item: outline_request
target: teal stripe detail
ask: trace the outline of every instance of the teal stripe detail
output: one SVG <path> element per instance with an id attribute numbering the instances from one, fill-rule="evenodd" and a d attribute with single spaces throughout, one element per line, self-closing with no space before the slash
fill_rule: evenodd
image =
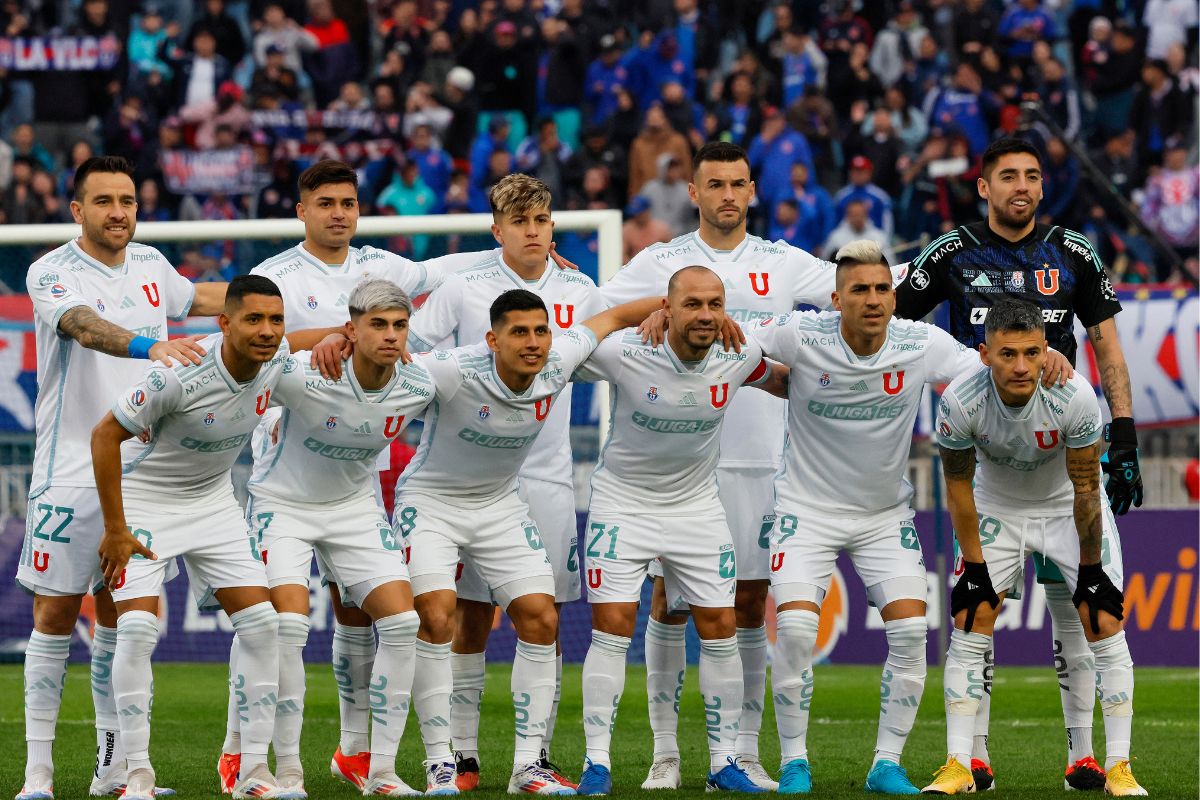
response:
<path id="1" fill-rule="evenodd" d="M 278 462 L 281 455 L 285 447 L 285 438 L 288 425 L 290 420 L 291 412 L 289 408 L 284 407 L 281 418 L 279 422 L 278 441 L 275 453 L 270 463 L 260 479 L 248 481 L 248 486 L 257 485 L 265 481 Z M 264 438 L 264 454 L 270 439 L 269 432 Z"/>
<path id="2" fill-rule="evenodd" d="M 974 235 L 968 228 L 964 227 L 960 229 L 967 234 L 976 244 L 981 244 L 980 240 L 976 237 Z"/>
<path id="3" fill-rule="evenodd" d="M 942 236 L 935 240 L 923 250 L 911 264 L 914 269 L 922 266 L 929 256 L 944 244 L 954 239 L 960 238 L 956 229 Z"/>
<path id="4" fill-rule="evenodd" d="M 1103 263 L 1099 255 L 1091 241 L 1085 236 L 1070 230 L 1064 229 L 1064 238 L 1086 247 L 1090 254 L 1097 271 L 1099 272 L 1103 270 Z"/>
<path id="5" fill-rule="evenodd" d="M 397 497 L 402 488 L 412 476 L 418 472 L 427 460 L 433 446 L 437 427 L 437 423 L 440 412 L 440 405 L 439 400 L 435 398 L 427 408 L 424 426 L 428 429 L 427 447 L 422 452 L 418 452 L 398 480 L 395 489 Z"/>
<path id="6" fill-rule="evenodd" d="M 59 370 L 60 378 L 58 390 L 56 396 L 56 408 L 51 430 L 50 452 L 48 462 L 47 476 L 43 487 L 51 486 L 53 478 L 63 403 L 72 349 L 76 343 L 72 338 L 63 341 L 59 351 Z"/>

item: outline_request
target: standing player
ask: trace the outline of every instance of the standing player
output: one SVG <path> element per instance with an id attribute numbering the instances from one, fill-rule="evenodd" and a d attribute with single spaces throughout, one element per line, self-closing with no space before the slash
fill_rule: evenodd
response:
<path id="1" fill-rule="evenodd" d="M 985 344 L 979 349 L 986 367 L 956 379 L 941 397 L 936 428 L 950 511 L 962 560 L 961 575 L 950 597 L 955 626 L 945 666 L 945 699 L 949 759 L 925 792 L 939 794 L 970 792 L 976 788 L 969 768 L 976 711 L 983 693 L 977 676 L 985 674 L 995 620 L 1003 597 L 1019 595 L 1023 586 L 1022 565 L 1029 550 L 1053 559 L 1063 572 L 1093 659 L 1106 736 L 1105 793 L 1117 796 L 1146 796 L 1129 769 L 1134 687 L 1133 665 L 1123 630 L 1122 558 L 1113 516 L 1099 489 L 1100 409 L 1092 387 L 1078 375 L 1058 389 L 1040 386 L 1037 378 L 1046 357 L 1046 328 L 1040 308 L 1022 301 L 1002 300 L 992 305 L 985 323 Z M 977 450 L 980 466 L 976 481 Z"/>
<path id="2" fill-rule="evenodd" d="M 695 155 L 689 195 L 700 211 L 699 229 L 664 244 L 655 244 L 638 254 L 612 279 L 600 289 L 609 304 L 665 292 L 669 278 L 681 267 L 700 264 L 713 270 L 725 285 L 727 317 L 744 325 L 772 315 L 791 311 L 800 303 L 826 307 L 834 285 L 834 266 L 782 241 L 772 243 L 746 233 L 746 216 L 756 192 L 746 151 L 736 145 L 717 142 L 704 145 Z M 734 543 L 738 568 L 735 610 L 738 643 L 746 685 L 737 750 L 739 763 L 757 785 L 773 790 L 777 785 L 762 767 L 757 753 L 765 693 L 767 649 L 765 610 L 769 580 L 767 539 L 773 502 L 773 480 L 783 453 L 786 402 L 759 392 L 748 392 L 731 401 L 730 419 L 724 429 L 717 471 L 721 501 Z M 643 788 L 677 788 L 680 783 L 676 696 L 681 689 L 685 665 L 683 617 L 667 615 L 661 581 L 657 581 L 646 637 L 647 688 L 655 758 Z"/>
<path id="3" fill-rule="evenodd" d="M 146 371 L 143 359 L 198 364 L 205 351 L 190 338 L 166 341 L 166 320 L 219 313 L 226 284 L 190 284 L 155 248 L 133 243 L 137 208 L 131 165 L 121 157 L 97 157 L 86 160 L 76 171 L 71 213 L 82 227 L 81 236 L 42 257 L 30 267 L 25 281 L 33 303 L 39 389 L 35 406 L 36 447 L 26 537 L 16 578 L 34 596 L 34 625 L 26 651 L 24 671 L 27 754 L 24 785 L 17 800 L 48 800 L 53 797 L 53 746 L 71 638 L 85 593 L 100 585 L 96 551 L 103 527 L 91 468 L 90 429 L 114 397 Z M 97 589 L 95 596 L 97 621 L 93 637 L 91 676 L 97 735 L 97 761 L 90 794 L 119 796 L 124 787 L 126 771 L 111 683 L 113 654 L 116 643 L 116 613 L 107 590 Z"/>
<path id="4" fill-rule="evenodd" d="M 780 793 L 807 793 L 813 787 L 806 740 L 813 690 L 813 658 L 820 610 L 839 551 L 846 550 L 884 622 L 888 653 L 881 679 L 880 718 L 874 757 L 866 782 L 867 791 L 895 794 L 917 794 L 899 761 L 916 716 L 926 677 L 926 572 L 910 504 L 912 488 L 905 479 L 913 426 L 928 383 L 944 382 L 978 363 L 978 357 L 940 329 L 923 323 L 893 319 L 895 297 L 890 269 L 876 242 L 861 240 L 846 245 L 837 254 L 837 288 L 833 296 L 835 312 L 790 314 L 761 321 L 751 332 L 766 354 L 790 367 L 788 440 L 783 469 L 776 481 L 776 520 L 771 535 L 771 583 L 778 610 L 774 673 L 774 700 L 781 744 Z M 813 459 L 813 453 L 839 454 L 833 459 Z"/>
<path id="5" fill-rule="evenodd" d="M 700 686 L 705 705 L 710 761 L 707 788 L 756 793 L 767 791 L 751 781 L 735 758 L 744 689 L 735 631 L 734 594 L 736 554 L 718 495 L 716 472 L 722 421 L 741 385 L 767 386 L 786 396 L 786 370 L 771 371 L 752 339 L 741 353 L 723 351 L 716 340 L 725 320 L 725 292 L 720 278 L 707 267 L 683 267 L 670 278 L 666 303 L 669 326 L 662 346 L 643 344 L 641 335 L 632 329 L 606 338 L 578 372 L 581 377 L 609 380 L 614 399 L 612 425 L 593 478 L 585 554 L 593 622 L 592 640 L 583 668 L 583 710 L 587 755 L 578 793 L 603 796 L 612 793 L 610 743 L 624 684 L 626 658 L 635 627 L 639 599 L 649 563 L 660 558 L 665 579 L 689 606 L 700 637 Z"/>
<path id="6" fill-rule="evenodd" d="M 558 334 L 603 309 L 604 304 L 593 281 L 581 272 L 556 269 L 548 256 L 553 233 L 550 190 L 540 181 L 522 173 L 501 178 L 488 194 L 494 220 L 493 233 L 501 247 L 470 268 L 448 275 L 413 318 L 411 342 L 415 350 L 430 350 L 443 343 L 479 342 L 491 326 L 488 309 L 500 293 L 522 287 L 538 295 L 553 313 L 550 318 L 552 333 Z M 520 472 L 519 493 L 539 531 L 555 575 L 555 604 L 567 603 L 580 597 L 575 503 L 569 430 L 571 387 L 567 386 L 559 395 Z M 473 789 L 479 782 L 479 710 L 485 675 L 485 648 L 494 617 L 491 591 L 472 563 L 466 562 L 457 583 L 456 627 L 450 660 L 454 679 L 450 723 L 460 790 Z M 558 649 L 554 699 L 546 731 L 542 767 L 557 772 L 548 758 L 561 690 L 562 656 Z"/>
<path id="7" fill-rule="evenodd" d="M 907 278 L 897 289 L 897 316 L 919 320 L 944 300 L 949 301 L 950 333 L 960 342 L 974 349 L 984 342 L 984 324 L 991 305 L 1010 295 L 1030 301 L 1042 309 L 1049 344 L 1074 363 L 1077 352 L 1072 322 L 1077 314 L 1094 348 L 1102 386 L 1113 420 L 1106 429 L 1108 482 L 1105 489 L 1118 516 L 1143 502 L 1129 377 L 1114 318 L 1121 308 L 1097 253 L 1083 234 L 1036 222 L 1043 191 L 1039 154 L 1028 142 L 1005 138 L 990 145 L 983 155 L 978 191 L 988 205 L 988 219 L 957 228 L 930 244 L 911 265 Z M 1095 681 L 1091 652 L 1061 575 L 1053 563 L 1036 556 L 1035 562 L 1052 620 L 1054 661 L 1059 668 L 1060 692 L 1068 743 L 1066 781 L 1075 789 L 1098 789 L 1105 777 L 1093 756 L 1091 740 Z M 992 685 L 987 684 L 977 722 L 972 765 L 978 787 L 986 790 L 993 782 L 986 745 Z"/>
<path id="8" fill-rule="evenodd" d="M 250 498 L 246 514 L 252 537 L 264 559 L 272 603 L 279 615 L 280 674 L 274 741 L 278 783 L 293 793 L 304 792 L 299 750 L 304 705 L 305 675 L 302 654 L 309 632 L 309 574 L 314 549 L 341 581 L 342 588 L 371 618 L 380 635 L 371 678 L 371 759 L 363 794 L 389 796 L 419 795 L 396 775 L 395 759 L 408 711 L 418 625 L 403 551 L 373 493 L 375 458 L 434 397 L 430 375 L 418 365 L 396 365 L 404 351 L 411 301 L 394 283 L 380 279 L 365 279 L 350 290 L 346 334 L 354 345 L 353 356 L 343 364 L 341 381 L 326 380 L 309 366 L 310 353 L 296 353 L 287 361 L 271 399 L 285 407 L 276 437 L 263 437 L 248 486 Z"/>
<path id="9" fill-rule="evenodd" d="M 239 276 L 229 284 L 224 310 L 218 319 L 222 331 L 201 341 L 208 351 L 198 366 L 154 367 L 120 397 L 92 432 L 93 469 L 105 527 L 98 551 L 105 581 L 120 614 L 113 677 L 122 741 L 129 765 L 126 800 L 146 800 L 153 795 L 154 773 L 148 753 L 153 686 L 150 659 L 159 637 L 159 596 L 175 556 L 184 556 L 193 593 L 201 607 L 221 607 L 241 640 L 235 679 L 246 730 L 242 751 L 244 771 L 232 794 L 238 798 L 288 798 L 269 771 L 266 762 L 273 724 L 278 674 L 278 618 L 270 602 L 263 564 L 248 544 L 246 521 L 232 489 L 230 469 L 268 406 L 287 353 L 283 337 L 283 302 L 275 285 L 261 276 Z M 120 443 L 147 432 L 147 441 L 122 457 Z"/>
<path id="10" fill-rule="evenodd" d="M 429 792 L 458 793 L 448 726 L 452 680 L 448 665 L 455 610 L 455 577 L 460 560 L 470 561 L 512 620 L 518 637 L 512 673 L 512 693 L 517 715 L 513 774 L 508 785 L 509 793 L 574 794 L 539 762 L 555 687 L 557 613 L 554 602 L 554 576 L 537 528 L 517 490 L 519 469 L 573 371 L 591 354 L 599 338 L 643 319 L 659 304 L 656 299 L 642 300 L 602 312 L 553 339 L 545 303 L 534 293 L 518 288 L 501 294 L 490 306 L 491 327 L 484 343 L 439 352 L 418 360 L 433 376 L 438 397 L 426 412 L 420 448 L 397 483 L 394 522 L 398 535 L 409 541 L 412 554 L 409 567 L 416 607 L 421 618 L 413 696 L 425 747 Z"/>

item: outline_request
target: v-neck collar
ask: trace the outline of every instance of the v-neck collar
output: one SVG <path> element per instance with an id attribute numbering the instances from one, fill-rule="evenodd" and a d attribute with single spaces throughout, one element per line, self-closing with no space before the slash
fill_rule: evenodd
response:
<path id="1" fill-rule="evenodd" d="M 236 394 L 253 385 L 258 379 L 262 371 L 261 366 L 259 372 L 249 381 L 244 384 L 239 383 L 232 377 L 223 361 L 222 350 L 225 341 L 223 335 L 218 342 L 218 346 L 212 349 L 213 357 L 217 372 L 222 377 L 230 391 Z"/>
<path id="2" fill-rule="evenodd" d="M 343 361 L 343 373 L 349 377 L 349 383 L 356 398 L 359 402 L 374 403 L 380 403 L 399 378 L 399 370 L 393 366 L 393 371 L 390 379 L 381 389 L 368 391 L 363 388 L 357 378 L 353 365 L 352 358 Z"/>
<path id="3" fill-rule="evenodd" d="M 547 257 L 545 268 L 541 276 L 532 282 L 523 278 L 508 266 L 504 259 L 502 250 L 497 249 L 496 260 L 500 269 L 518 288 L 537 291 L 543 289 L 553 273 L 554 266 Z"/>
<path id="4" fill-rule="evenodd" d="M 1040 390 L 1041 392 L 1040 382 L 1035 386 L 1035 390 L 1025 405 L 1019 408 L 1012 407 L 1005 404 L 995 383 L 993 375 L 989 374 L 988 379 L 992 386 L 992 395 L 999 412 L 1005 419 L 1016 422 L 1028 421 L 1033 415 Z"/>
<path id="5" fill-rule="evenodd" d="M 706 244 L 700 236 L 698 231 L 692 233 L 693 240 L 697 246 L 712 262 L 729 261 L 736 261 L 742 253 L 750 244 L 750 234 L 745 235 L 742 241 L 734 248 L 730 251 L 718 251 Z"/>
<path id="6" fill-rule="evenodd" d="M 126 249 L 126 256 L 121 265 L 117 267 L 111 267 L 102 263 L 86 253 L 78 243 L 78 239 L 72 239 L 68 244 L 74 254 L 88 266 L 109 278 L 123 277 L 128 274 L 128 245 Z"/>
<path id="7" fill-rule="evenodd" d="M 713 350 L 717 345 L 715 342 L 708 350 L 703 358 L 698 362 L 685 362 L 674 352 L 669 343 L 668 339 L 664 338 L 663 343 L 663 351 L 679 374 L 701 374 L 709 363 Z M 694 368 L 689 369 L 685 363 L 692 363 Z"/>
<path id="8" fill-rule="evenodd" d="M 325 275 L 339 275 L 344 274 L 347 270 L 347 265 L 350 259 L 349 249 L 346 258 L 341 265 L 336 266 L 332 266 L 317 258 L 303 247 L 303 242 L 296 246 L 297 253 L 310 265 Z"/>

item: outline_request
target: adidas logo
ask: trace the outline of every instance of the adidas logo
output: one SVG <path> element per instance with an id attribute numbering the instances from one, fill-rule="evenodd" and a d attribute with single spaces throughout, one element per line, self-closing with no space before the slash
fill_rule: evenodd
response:
<path id="1" fill-rule="evenodd" d="M 231 421 L 237 421 L 243 419 L 246 415 L 244 410 L 238 409 L 236 413 L 233 416 Z"/>
<path id="2" fill-rule="evenodd" d="M 1091 587 L 1088 587 L 1089 592 L 1090 592 L 1094 594 L 1097 590 L 1098 586 L 1090 586 Z"/>
<path id="3" fill-rule="evenodd" d="M 131 308 L 135 306 L 135 301 L 129 295 L 124 296 L 120 305 L 120 308 L 124 309 Z"/>
<path id="4" fill-rule="evenodd" d="M 993 285 L 985 274 L 981 273 L 972 281 L 971 286 L 978 287 L 990 287 Z"/>
<path id="5" fill-rule="evenodd" d="M 348 296 L 343 293 L 337 298 L 336 305 L 340 306 L 344 306 L 348 304 Z"/>
<path id="6" fill-rule="evenodd" d="M 978 586 L 972 583 L 968 582 L 967 586 L 968 590 L 975 590 L 979 588 Z"/>
<path id="7" fill-rule="evenodd" d="M 1007 447 L 1016 448 L 1020 448 L 1025 446 L 1025 442 L 1019 437 L 1015 437 L 1007 443 Z"/>
<path id="8" fill-rule="evenodd" d="M 683 407 L 695 406 L 697 405 L 695 397 L 693 392 L 687 392 L 682 396 L 677 405 Z"/>
<path id="9" fill-rule="evenodd" d="M 371 430 L 369 422 L 365 422 L 359 426 L 353 428 L 352 433 L 360 435 L 371 435 Z"/>
<path id="10" fill-rule="evenodd" d="M 849 387 L 849 391 L 858 392 L 864 392 L 868 391 L 868 387 L 865 380 L 861 380 Z"/>
<path id="11" fill-rule="evenodd" d="M 506 417 L 506 421 L 514 423 L 519 423 L 524 422 L 524 418 L 520 411 L 515 411 Z"/>

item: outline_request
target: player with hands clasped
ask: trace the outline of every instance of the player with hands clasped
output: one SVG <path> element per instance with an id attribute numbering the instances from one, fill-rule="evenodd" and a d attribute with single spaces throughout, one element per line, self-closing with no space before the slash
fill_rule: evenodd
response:
<path id="1" fill-rule="evenodd" d="M 954 625 L 945 668 L 944 687 L 949 758 L 924 793 L 957 794 L 976 790 L 970 764 L 975 718 L 983 693 L 993 629 L 1001 601 L 1022 591 L 1024 558 L 1031 552 L 1053 559 L 1063 572 L 1095 662 L 1097 695 L 1102 708 L 1106 737 L 1105 792 L 1117 796 L 1147 795 L 1131 773 L 1129 761 L 1134 685 L 1133 665 L 1124 634 L 1121 549 L 1111 511 L 1100 490 L 1099 444 L 1102 418 L 1093 388 L 1077 374 L 1061 387 L 1045 387 L 1039 381 L 1048 349 L 1042 312 L 1031 303 L 1006 298 L 992 305 L 985 323 L 985 343 L 979 348 L 985 367 L 953 380 L 939 402 L 936 430 L 948 495 L 948 503 L 960 552 L 959 579 L 950 596 Z"/>

